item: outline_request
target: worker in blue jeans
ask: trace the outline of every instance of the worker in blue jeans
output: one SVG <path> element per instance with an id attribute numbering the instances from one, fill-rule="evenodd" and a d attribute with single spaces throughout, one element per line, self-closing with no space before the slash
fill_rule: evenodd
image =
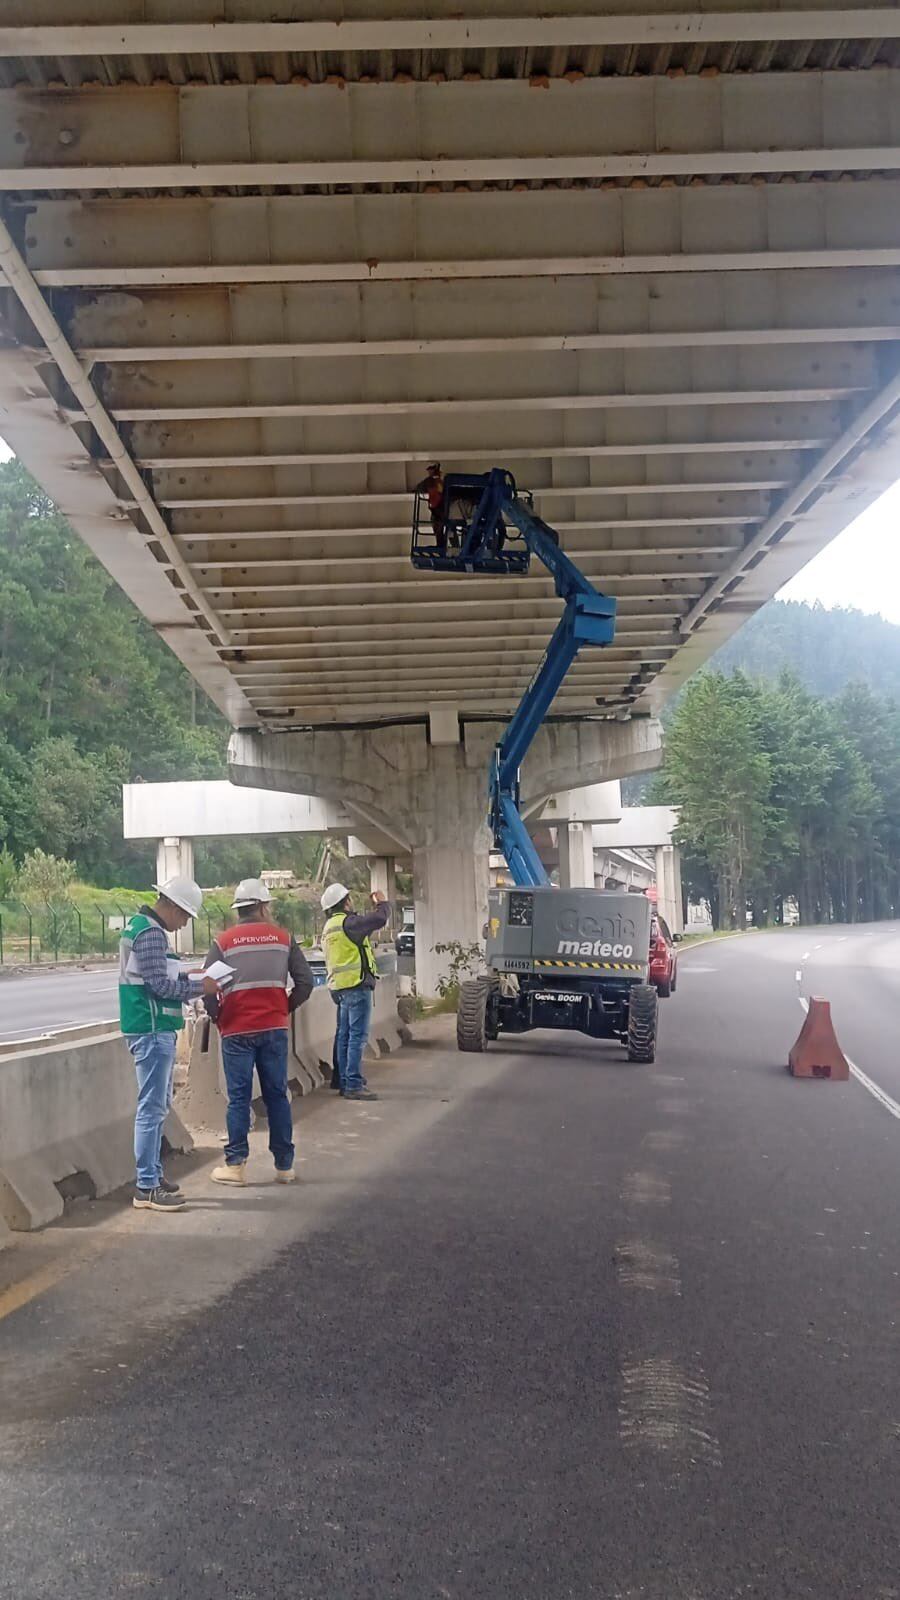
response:
<path id="1" fill-rule="evenodd" d="M 205 960 L 207 968 L 223 962 L 233 971 L 222 996 L 206 1007 L 216 1020 L 222 1043 L 222 1059 L 228 1094 L 224 1163 L 210 1173 L 216 1184 L 246 1184 L 254 1067 L 268 1116 L 269 1148 L 273 1158 L 275 1183 L 295 1182 L 293 1128 L 288 1086 L 288 1050 L 291 1013 L 307 1001 L 315 983 L 306 959 L 292 934 L 274 921 L 270 890 L 262 879 L 245 879 L 236 887 L 233 905 L 239 920 L 216 937 Z"/>
<path id="2" fill-rule="evenodd" d="M 328 975 L 328 988 L 338 1002 L 335 1050 L 341 1094 L 349 1100 L 374 1100 L 378 1098 L 367 1086 L 362 1070 L 362 1060 L 369 1033 L 377 974 L 375 956 L 370 941 L 370 934 L 386 926 L 391 909 L 384 895 L 376 891 L 371 896 L 372 910 L 364 914 L 353 911 L 350 892 L 343 884 L 329 885 L 321 898 L 322 909 L 329 914 L 321 939 Z"/>

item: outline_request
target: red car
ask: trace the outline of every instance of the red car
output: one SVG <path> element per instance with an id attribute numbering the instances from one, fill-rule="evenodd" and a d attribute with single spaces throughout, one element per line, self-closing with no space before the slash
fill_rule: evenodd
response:
<path id="1" fill-rule="evenodd" d="M 675 992 L 677 984 L 677 958 L 673 936 L 664 920 L 654 911 L 651 921 L 649 976 L 650 982 L 656 989 L 659 997 L 664 998 Z"/>

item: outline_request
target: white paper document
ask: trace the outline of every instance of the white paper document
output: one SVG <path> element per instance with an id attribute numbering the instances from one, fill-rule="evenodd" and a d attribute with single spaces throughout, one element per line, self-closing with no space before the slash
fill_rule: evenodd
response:
<path id="1" fill-rule="evenodd" d="M 215 961 L 207 967 L 202 975 L 212 978 L 221 986 L 225 986 L 235 978 L 235 969 L 222 961 Z"/>

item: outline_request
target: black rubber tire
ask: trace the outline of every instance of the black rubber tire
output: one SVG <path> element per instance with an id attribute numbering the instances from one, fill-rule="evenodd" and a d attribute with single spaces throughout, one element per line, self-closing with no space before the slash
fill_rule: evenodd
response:
<path id="1" fill-rule="evenodd" d="M 673 970 L 673 974 L 671 982 L 671 993 L 674 994 L 677 988 L 677 963 Z"/>
<path id="2" fill-rule="evenodd" d="M 669 981 L 664 981 L 659 983 L 655 986 L 659 998 L 666 998 L 670 996 L 673 987 Z"/>
<path id="3" fill-rule="evenodd" d="M 656 989 L 647 983 L 632 986 L 629 1003 L 627 1047 L 628 1059 L 633 1062 L 651 1064 L 655 1061 L 657 1032 L 658 1000 Z"/>
<path id="4" fill-rule="evenodd" d="M 457 1044 L 460 1051 L 482 1054 L 487 1049 L 488 1037 L 487 1015 L 491 989 L 490 979 L 486 976 L 464 981 L 460 986 L 457 1016 Z"/>

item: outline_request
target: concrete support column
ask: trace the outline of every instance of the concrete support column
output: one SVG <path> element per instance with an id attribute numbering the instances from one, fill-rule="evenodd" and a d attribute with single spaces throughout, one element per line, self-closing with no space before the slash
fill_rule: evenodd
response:
<path id="1" fill-rule="evenodd" d="M 680 862 L 676 846 L 656 846 L 656 877 L 658 910 L 673 934 L 683 932 L 680 879 Z"/>
<path id="2" fill-rule="evenodd" d="M 157 842 L 157 882 L 162 883 L 177 875 L 193 878 L 195 873 L 193 840 L 188 838 L 166 837 Z M 194 952 L 194 924 L 189 921 L 185 928 L 174 936 L 175 949 L 181 953 L 189 954 Z"/>
<path id="3" fill-rule="evenodd" d="M 397 899 L 395 861 L 394 857 L 370 856 L 368 860 L 371 891 L 383 894 L 394 911 Z M 387 929 L 374 936 L 376 943 L 386 944 L 394 939 L 397 931 L 394 915 Z"/>
<path id="4" fill-rule="evenodd" d="M 435 953 L 434 945 L 457 940 L 464 946 L 483 943 L 482 931 L 486 915 L 488 887 L 488 847 L 473 849 L 472 839 L 455 846 L 442 845 L 424 846 L 413 851 L 416 952 L 416 984 L 419 995 L 434 996 L 438 991 L 438 979 L 449 970 L 450 956 Z"/>
<path id="5" fill-rule="evenodd" d="M 395 859 L 391 857 L 369 857 L 368 862 L 370 873 L 370 888 L 373 893 L 380 892 L 393 905 L 397 899 L 395 864 Z"/>
<path id="6" fill-rule="evenodd" d="M 559 858 L 559 880 L 561 888 L 593 888 L 595 884 L 595 870 L 592 825 L 588 823 L 570 822 L 559 824 L 557 831 Z"/>
<path id="7" fill-rule="evenodd" d="M 481 942 L 487 904 L 490 841 L 486 824 L 488 775 L 493 749 L 506 727 L 502 722 L 465 722 L 453 707 L 440 704 L 420 723 L 369 728 L 321 728 L 277 734 L 235 733 L 228 752 L 231 780 L 237 785 L 310 795 L 339 803 L 365 837 L 372 828 L 413 860 L 418 993 L 433 996 L 439 976 L 447 970 L 448 958 L 435 955 L 433 945 L 457 940 L 466 946 Z M 574 787 L 611 782 L 631 773 L 654 769 L 662 755 L 660 729 L 650 718 L 634 719 L 631 723 L 544 724 L 529 752 L 522 774 L 523 813 L 536 812 L 551 796 Z M 592 829 L 582 831 L 579 874 L 584 882 L 594 883 L 585 863 Z"/>

